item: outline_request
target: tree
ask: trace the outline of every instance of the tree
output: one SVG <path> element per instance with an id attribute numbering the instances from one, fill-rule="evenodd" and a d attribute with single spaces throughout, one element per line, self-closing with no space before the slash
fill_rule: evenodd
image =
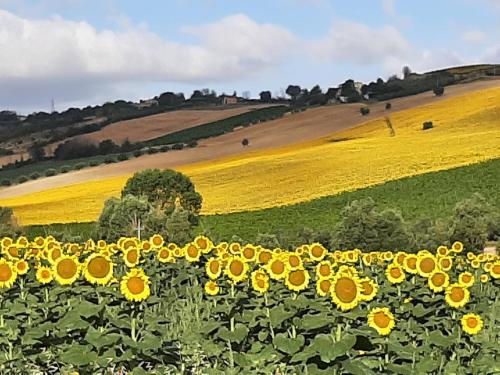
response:
<path id="1" fill-rule="evenodd" d="M 269 91 L 263 91 L 259 94 L 261 102 L 271 102 L 272 98 L 271 92 Z"/>
<path id="2" fill-rule="evenodd" d="M 102 155 L 105 155 L 110 154 L 118 150 L 118 146 L 110 139 L 106 139 L 102 141 L 101 141 L 98 146 L 98 153 Z"/>
<path id="3" fill-rule="evenodd" d="M 192 226 L 189 220 L 189 212 L 178 205 L 166 220 L 166 236 L 170 242 L 173 242 L 177 244 L 185 244 L 189 242 L 192 238 Z"/>
<path id="4" fill-rule="evenodd" d="M 201 209 L 202 202 L 202 198 L 200 194 L 196 192 L 194 185 L 188 177 L 179 172 L 171 170 L 148 169 L 143 171 L 135 173 L 133 177 L 128 180 L 122 192 L 122 197 L 129 195 L 134 195 L 138 197 L 145 197 L 150 204 L 157 209 L 162 211 L 167 215 L 172 214 L 176 207 L 180 205 L 189 212 L 189 221 L 194 226 L 198 224 L 199 220 L 199 213 Z"/>
<path id="5" fill-rule="evenodd" d="M 289 85 L 287 89 L 286 90 L 286 94 L 288 95 L 295 101 L 297 97 L 301 92 L 301 90 L 300 86 L 296 85 Z"/>
<path id="6" fill-rule="evenodd" d="M 242 143 L 243 146 L 248 146 L 249 144 L 249 140 L 246 138 L 244 138 L 241 143 Z"/>
<path id="7" fill-rule="evenodd" d="M 165 92 L 167 93 L 163 93 L 159 96 L 158 101 L 159 105 L 166 106 L 176 106 L 182 104 L 184 101 L 184 95 L 182 94 L 175 94 L 171 92 Z"/>
<path id="8" fill-rule="evenodd" d="M 436 86 L 433 90 L 434 94 L 437 96 L 442 96 L 444 93 L 444 88 L 445 87 L 437 85 L 439 86 Z"/>
<path id="9" fill-rule="evenodd" d="M 404 66 L 402 70 L 403 74 L 403 78 L 406 79 L 410 76 L 412 72 L 410 68 L 408 66 Z"/>
<path id="10" fill-rule="evenodd" d="M 35 161 L 39 161 L 43 160 L 46 154 L 44 147 L 37 143 L 35 143 L 28 149 L 31 160 Z"/>
<path id="11" fill-rule="evenodd" d="M 20 229 L 17 225 L 16 219 L 13 215 L 13 209 L 6 207 L 0 207 L 0 236 L 3 237 L 9 236 L 10 237 L 17 233 L 20 233 Z"/>

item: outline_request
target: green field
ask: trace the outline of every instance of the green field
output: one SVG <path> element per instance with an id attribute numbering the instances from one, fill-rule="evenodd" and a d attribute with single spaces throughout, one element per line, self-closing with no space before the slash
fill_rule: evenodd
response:
<path id="1" fill-rule="evenodd" d="M 329 230 L 338 222 L 340 210 L 351 201 L 371 197 L 383 208 L 395 208 L 400 210 L 407 222 L 425 218 L 436 219 L 450 216 L 457 202 L 469 197 L 476 192 L 480 193 L 494 205 L 500 208 L 500 192 L 497 185 L 500 180 L 500 158 L 478 164 L 392 181 L 373 187 L 326 197 L 300 204 L 255 211 L 222 215 L 204 216 L 198 231 L 207 233 L 216 240 L 229 240 L 235 235 L 247 241 L 254 241 L 259 233 L 291 235 L 305 227 L 317 230 Z M 66 232 L 72 235 L 80 235 L 84 238 L 92 235 L 92 223 L 79 223 L 77 224 L 56 224 L 49 226 L 33 226 L 26 229 L 30 236 Z"/>

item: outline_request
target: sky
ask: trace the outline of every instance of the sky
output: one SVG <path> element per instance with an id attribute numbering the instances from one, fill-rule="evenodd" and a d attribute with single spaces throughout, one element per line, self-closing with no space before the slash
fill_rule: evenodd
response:
<path id="1" fill-rule="evenodd" d="M 310 88 L 318 83 L 324 89 L 337 86 L 349 78 L 365 82 L 400 74 L 403 66 L 407 65 L 417 73 L 452 66 L 479 63 L 500 63 L 500 0 L 349 0 L 149 0 L 0 0 L 0 110 L 7 109 L 25 113 L 36 111 L 50 111 L 52 98 L 57 111 L 123 99 L 135 101 L 150 98 L 167 91 L 184 92 L 188 97 L 194 89 L 207 88 L 226 93 L 249 91 L 254 98 L 264 89 L 279 96 L 290 83 Z"/>

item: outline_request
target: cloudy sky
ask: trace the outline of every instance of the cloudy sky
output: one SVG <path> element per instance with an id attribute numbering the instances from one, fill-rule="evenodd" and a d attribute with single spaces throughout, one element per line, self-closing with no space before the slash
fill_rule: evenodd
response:
<path id="1" fill-rule="evenodd" d="M 324 88 L 335 86 L 349 78 L 365 82 L 398 73 L 405 64 L 419 72 L 456 65 L 476 63 L 500 63 L 500 0 L 424 0 L 414 1 L 392 0 L 179 0 L 0 0 L 0 109 L 10 109 L 25 113 L 42 110 L 49 111 L 52 97 L 58 110 L 119 99 L 134 100 L 151 97 L 165 91 L 185 92 L 188 96 L 194 89 L 208 87 L 218 92 L 249 91 L 254 96 L 265 89 L 277 94 L 289 84 L 311 87 L 317 83 Z"/>

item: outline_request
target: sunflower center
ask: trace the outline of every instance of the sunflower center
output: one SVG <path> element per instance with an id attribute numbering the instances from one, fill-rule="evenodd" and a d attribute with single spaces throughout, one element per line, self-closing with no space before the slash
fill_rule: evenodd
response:
<path id="1" fill-rule="evenodd" d="M 54 248 L 52 251 L 51 256 L 52 260 L 54 260 L 58 259 L 61 255 L 61 250 L 58 248 Z"/>
<path id="2" fill-rule="evenodd" d="M 189 246 L 187 250 L 187 254 L 191 257 L 194 258 L 198 256 L 198 249 L 194 246 Z"/>
<path id="3" fill-rule="evenodd" d="M 103 278 L 109 274 L 110 270 L 110 265 L 108 261 L 103 257 L 99 256 L 94 258 L 89 262 L 88 267 L 88 271 L 93 277 L 98 278 Z"/>
<path id="4" fill-rule="evenodd" d="M 441 265 L 445 268 L 447 268 L 451 266 L 451 263 L 449 259 L 444 259 L 441 261 Z"/>
<path id="5" fill-rule="evenodd" d="M 478 321 L 477 318 L 473 317 L 468 317 L 466 322 L 468 327 L 473 328 L 474 328 L 478 325 Z"/>
<path id="6" fill-rule="evenodd" d="M 465 293 L 463 289 L 459 287 L 453 287 L 451 291 L 450 296 L 451 300 L 455 302 L 459 302 L 463 300 L 465 296 Z"/>
<path id="7" fill-rule="evenodd" d="M 467 274 L 463 275 L 462 274 L 462 279 L 464 283 L 469 283 L 472 279 L 471 275 Z"/>
<path id="8" fill-rule="evenodd" d="M 261 279 L 256 279 L 256 283 L 258 287 L 262 289 L 265 288 L 266 285 L 265 280 Z"/>
<path id="9" fill-rule="evenodd" d="M 285 265 L 282 261 L 278 260 L 277 260 L 272 263 L 271 269 L 274 274 L 281 274 L 283 273 L 285 269 Z"/>
<path id="10" fill-rule="evenodd" d="M 326 264 L 324 264 L 319 267 L 319 272 L 321 276 L 326 276 L 330 275 L 330 266 Z"/>
<path id="11" fill-rule="evenodd" d="M 495 264 L 492 268 L 492 272 L 495 274 L 500 274 L 500 264 Z"/>
<path id="12" fill-rule="evenodd" d="M 237 260 L 235 261 L 233 260 L 230 265 L 230 270 L 232 274 L 236 276 L 240 276 L 243 273 L 244 267 L 242 262 Z"/>
<path id="13" fill-rule="evenodd" d="M 259 259 L 260 263 L 266 264 L 271 258 L 271 253 L 266 251 L 259 253 Z"/>
<path id="14" fill-rule="evenodd" d="M 18 257 L 19 255 L 18 249 L 14 247 L 10 247 L 8 251 L 11 256 L 14 257 Z"/>
<path id="15" fill-rule="evenodd" d="M 374 322 L 377 326 L 381 328 L 385 328 L 389 326 L 390 322 L 390 317 L 388 317 L 384 312 L 378 311 L 380 312 L 375 313 L 373 318 Z"/>
<path id="16" fill-rule="evenodd" d="M 0 267 L 0 281 L 3 282 L 4 282 L 10 279 L 12 275 L 12 271 L 9 265 L 5 264 L 1 264 Z"/>
<path id="17" fill-rule="evenodd" d="M 311 250 L 311 254 L 315 257 L 321 257 L 323 254 L 323 250 L 322 248 L 318 246 L 314 246 Z"/>
<path id="18" fill-rule="evenodd" d="M 70 279 L 75 276 L 76 273 L 78 268 L 77 267 L 76 263 L 71 259 L 64 259 L 58 263 L 57 268 L 58 275 L 59 275 L 64 279 Z"/>
<path id="19" fill-rule="evenodd" d="M 164 259 L 169 257 L 169 250 L 165 249 L 163 249 L 162 251 L 161 249 L 159 256 L 160 254 L 160 258 Z"/>
<path id="20" fill-rule="evenodd" d="M 335 292 L 338 297 L 342 302 L 347 303 L 353 302 L 356 298 L 357 294 L 357 286 L 355 282 L 351 279 L 347 277 L 343 277 L 336 281 L 335 288 Z"/>
<path id="21" fill-rule="evenodd" d="M 290 257 L 289 258 L 289 262 L 292 267 L 296 267 L 300 265 L 300 261 L 298 257 L 296 256 L 292 256 Z"/>
<path id="22" fill-rule="evenodd" d="M 397 278 L 401 277 L 402 273 L 401 275 L 401 271 L 400 269 L 396 267 L 397 268 L 391 268 L 390 273 L 390 274 L 393 278 Z"/>
<path id="23" fill-rule="evenodd" d="M 20 262 L 17 264 L 17 268 L 22 271 L 26 269 L 26 263 L 24 262 Z"/>
<path id="24" fill-rule="evenodd" d="M 320 283 L 320 288 L 322 292 L 327 293 L 329 292 L 331 287 L 331 283 L 330 280 L 322 280 Z"/>
<path id="25" fill-rule="evenodd" d="M 137 251 L 135 250 L 130 250 L 127 254 L 127 260 L 131 263 L 135 263 L 137 261 L 138 257 Z"/>
<path id="26" fill-rule="evenodd" d="M 429 273 L 433 271 L 435 267 L 435 263 L 433 259 L 429 258 L 425 258 L 421 261 L 420 266 L 421 270 L 426 273 Z"/>
<path id="27" fill-rule="evenodd" d="M 304 271 L 300 270 L 296 270 L 289 273 L 288 279 L 291 284 L 295 286 L 300 286 L 304 284 L 306 280 L 305 274 Z"/>
<path id="28" fill-rule="evenodd" d="M 202 239 L 198 239 L 197 243 L 200 249 L 205 249 L 207 246 L 207 241 L 205 239 L 201 238 Z"/>
<path id="29" fill-rule="evenodd" d="M 411 269 L 415 269 L 416 267 L 416 260 L 417 262 L 416 258 L 409 258 L 407 264 L 407 266 Z"/>
<path id="30" fill-rule="evenodd" d="M 431 279 L 433 284 L 437 286 L 442 286 L 445 282 L 445 278 L 444 274 L 440 273 L 437 273 L 433 275 Z"/>
<path id="31" fill-rule="evenodd" d="M 154 237 L 153 240 L 153 244 L 157 246 L 160 246 L 162 243 L 162 239 L 159 237 Z"/>
<path id="32" fill-rule="evenodd" d="M 243 250 L 243 256 L 248 259 L 252 259 L 253 258 L 255 254 L 255 250 L 251 248 L 248 247 Z"/>
<path id="33" fill-rule="evenodd" d="M 145 286 L 144 279 L 143 281 L 140 277 L 134 276 L 128 279 L 127 283 L 127 287 L 130 292 L 135 295 L 139 294 L 143 292 L 145 288 Z"/>
<path id="34" fill-rule="evenodd" d="M 210 271 L 214 274 L 218 272 L 219 270 L 219 262 L 217 261 L 212 261 L 209 266 Z"/>
<path id="35" fill-rule="evenodd" d="M 42 278 L 47 279 L 50 277 L 50 272 L 47 270 L 43 270 L 41 273 Z"/>
<path id="36" fill-rule="evenodd" d="M 366 281 L 362 283 L 363 288 L 363 292 L 365 295 L 369 295 L 373 292 L 373 288 L 371 284 L 368 282 Z"/>

